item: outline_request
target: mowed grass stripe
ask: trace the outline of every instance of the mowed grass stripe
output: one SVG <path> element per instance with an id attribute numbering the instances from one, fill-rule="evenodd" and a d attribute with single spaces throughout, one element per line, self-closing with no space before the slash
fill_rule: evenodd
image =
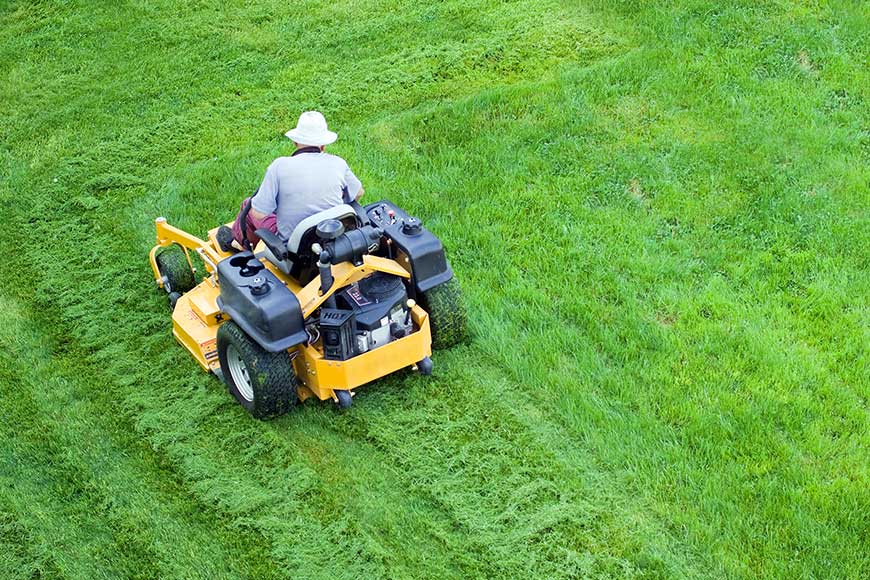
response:
<path id="1" fill-rule="evenodd" d="M 276 563 L 289 574 L 314 568 L 334 577 L 403 575 L 424 567 L 442 576 L 462 577 L 462 567 L 479 568 L 471 557 L 453 564 L 454 554 L 468 540 L 431 504 L 394 480 L 374 451 L 333 430 L 333 410 L 327 407 L 320 421 L 308 424 L 296 414 L 286 419 L 284 428 L 252 420 L 232 402 L 222 385 L 189 365 L 189 358 L 171 339 L 163 296 L 149 293 L 150 312 L 139 312 L 136 319 L 143 334 L 109 336 L 67 317 L 53 319 L 54 328 L 75 328 L 85 347 L 69 341 L 69 330 L 55 338 L 66 341 L 60 354 L 66 362 L 96 373 L 90 383 L 107 385 L 99 407 L 126 420 L 128 409 L 137 410 L 131 418 L 183 480 L 200 503 L 230 519 L 242 535 L 249 529 L 268 538 L 271 547 L 263 546 L 261 555 L 271 549 Z M 99 279 L 101 265 L 96 262 L 88 275 L 94 283 L 87 309 L 72 308 L 70 312 L 110 311 L 119 294 L 108 295 Z M 141 302 L 142 286 L 148 287 L 147 273 L 137 272 L 139 285 L 129 288 L 131 302 Z M 152 366 L 132 364 L 120 354 L 136 351 Z M 119 243 L 115 259 L 131 247 L 122 240 L 106 240 L 107 248 Z M 285 426 L 303 420 L 302 427 L 288 434 Z M 372 505 L 365 498 L 372 494 L 379 499 Z M 74 384 L 85 393 L 89 383 Z M 353 558 L 358 553 L 372 554 L 370 558 Z M 142 389 L 142 384 L 161 385 L 157 388 Z M 418 549 L 400 550 L 410 545 L 418 545 Z"/>
<path id="2" fill-rule="evenodd" d="M 65 473 L 46 473 L 55 459 L 46 451 L 44 439 L 37 444 L 25 444 L 19 441 L 13 450 L 4 445 L 1 481 L 5 488 L 0 497 L 3 512 L 16 521 L 16 527 L 4 529 L 4 545 L 10 550 L 3 556 L 3 568 L 7 570 L 8 577 L 93 578 L 135 577 L 139 570 L 150 570 L 150 556 L 133 546 L 125 546 L 123 540 L 109 526 L 90 500 L 77 497 L 80 491 L 69 484 Z M 3 436 L 12 438 L 12 434 L 4 429 Z M 140 577 L 156 578 L 150 572 Z"/>
<path id="3" fill-rule="evenodd" d="M 105 385 L 100 376 L 87 374 L 73 378 L 46 348 L 46 341 L 15 303 L 3 297 L 0 331 L 5 388 L 3 402 L 10 467 L 17 468 L 6 474 L 12 490 L 11 503 L 27 511 L 30 480 L 46 479 L 36 497 L 45 496 L 45 502 L 35 517 L 61 520 L 37 545 L 72 576 L 109 577 L 117 575 L 143 578 L 186 577 L 270 577 L 271 567 L 262 567 L 259 555 L 266 545 L 237 529 L 221 529 L 222 524 L 213 521 L 177 485 L 164 466 L 157 465 L 111 407 L 111 398 L 94 392 L 94 385 Z M 93 543 L 84 532 L 80 549 L 69 549 L 63 540 L 65 523 L 80 519 L 96 527 Z M 54 489 L 75 502 L 59 509 L 48 492 Z M 108 538 L 108 546 L 100 547 L 99 536 Z M 131 457 L 131 450 L 138 448 L 140 453 Z M 115 570 L 116 560 L 123 568 Z"/>
<path id="4" fill-rule="evenodd" d="M 46 437 L 48 427 L 37 419 L 38 411 L 27 395 L 27 387 L 18 380 L 18 370 L 13 375 L 4 357 L 2 378 L 5 404 L 0 405 L 3 439 L 0 501 L 4 512 L 11 514 L 17 525 L 8 541 L 22 560 L 28 561 L 32 574 L 46 574 L 50 577 L 95 578 L 131 577 L 144 570 L 143 578 L 155 578 L 151 555 L 145 545 L 125 541 L 123 534 L 107 521 L 100 500 L 84 489 L 77 466 L 70 466 L 63 457 L 66 451 L 50 437 Z"/>

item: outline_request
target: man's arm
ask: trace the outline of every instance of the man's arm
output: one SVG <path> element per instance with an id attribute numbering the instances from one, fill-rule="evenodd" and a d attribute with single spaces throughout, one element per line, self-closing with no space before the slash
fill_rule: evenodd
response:
<path id="1" fill-rule="evenodd" d="M 257 192 L 251 199 L 251 207 L 248 214 L 256 219 L 262 219 L 276 211 L 277 207 L 278 183 L 276 167 L 274 161 L 268 168 L 261 184 Z"/>
<path id="2" fill-rule="evenodd" d="M 356 201 L 360 199 L 364 193 L 364 190 L 360 180 L 355 175 L 348 166 L 345 172 L 345 179 L 348 201 Z"/>

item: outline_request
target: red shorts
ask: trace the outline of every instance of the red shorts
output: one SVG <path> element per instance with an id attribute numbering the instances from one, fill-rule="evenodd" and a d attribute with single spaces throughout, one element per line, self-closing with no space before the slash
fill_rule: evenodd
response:
<path id="1" fill-rule="evenodd" d="M 267 229 L 273 233 L 277 233 L 277 221 L 275 213 L 268 215 L 261 219 L 257 219 L 248 212 L 246 223 L 246 232 L 248 240 L 252 246 L 256 246 L 260 239 L 255 233 L 256 229 L 263 228 Z M 249 197 L 242 202 L 240 210 L 236 217 L 232 226 L 232 230 L 233 236 L 237 243 L 243 246 L 242 241 L 242 232 L 240 219 L 245 208 L 251 202 Z"/>

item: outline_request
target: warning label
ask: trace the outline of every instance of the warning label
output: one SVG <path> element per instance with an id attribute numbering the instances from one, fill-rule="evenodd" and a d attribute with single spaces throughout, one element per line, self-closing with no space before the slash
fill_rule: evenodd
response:
<path id="1" fill-rule="evenodd" d="M 353 286 L 347 290 L 347 294 L 354 302 L 358 306 L 362 306 L 366 305 L 371 304 L 370 300 L 360 292 L 359 287 Z"/>
<path id="2" fill-rule="evenodd" d="M 210 361 L 218 357 L 216 346 L 216 339 L 212 339 L 207 341 L 200 344 L 201 349 L 203 352 L 206 360 Z"/>

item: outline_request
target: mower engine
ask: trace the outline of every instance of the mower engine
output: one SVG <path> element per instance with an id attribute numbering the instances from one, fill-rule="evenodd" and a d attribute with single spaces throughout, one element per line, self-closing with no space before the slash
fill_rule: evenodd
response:
<path id="1" fill-rule="evenodd" d="M 337 294 L 334 308 L 323 307 L 320 312 L 319 330 L 322 338 L 324 358 L 331 360 L 345 360 L 387 344 L 392 341 L 406 336 L 414 330 L 409 308 L 407 292 L 404 283 L 399 277 L 383 273 L 377 273 L 347 287 Z"/>

